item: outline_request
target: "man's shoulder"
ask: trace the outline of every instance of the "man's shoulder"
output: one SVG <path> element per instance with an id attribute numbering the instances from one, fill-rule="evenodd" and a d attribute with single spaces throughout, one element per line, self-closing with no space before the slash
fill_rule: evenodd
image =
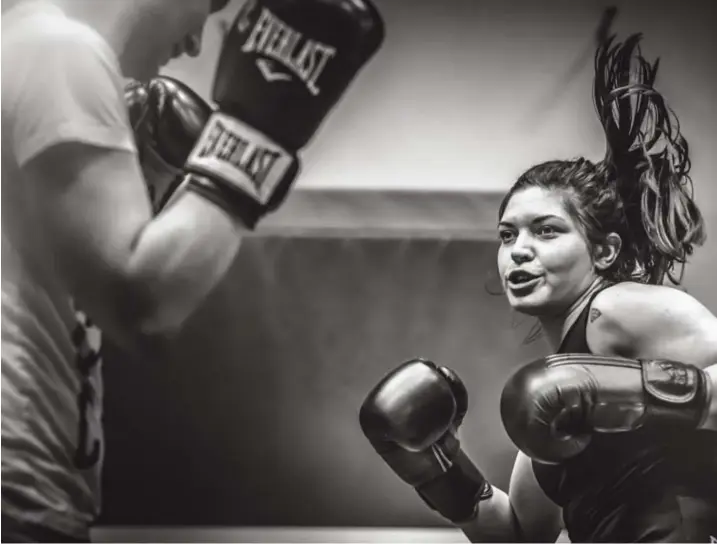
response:
<path id="1" fill-rule="evenodd" d="M 20 5 L 3 16 L 2 35 L 3 112 L 15 116 L 19 112 L 30 117 L 34 108 L 56 107 L 62 102 L 76 102 L 95 91 L 107 99 L 116 100 L 123 81 L 118 58 L 106 40 L 94 29 L 85 23 L 68 17 L 56 6 L 50 2 L 38 1 L 29 1 L 27 6 Z"/>
<path id="2" fill-rule="evenodd" d="M 109 47 L 98 33 L 89 26 L 79 21 L 66 17 L 60 9 L 51 4 L 30 2 L 28 6 L 20 5 L 3 15 L 2 28 L 2 47 L 8 54 L 3 54 L 3 63 L 10 61 L 23 62 L 26 57 L 39 54 L 46 55 L 48 60 L 66 52 L 73 56 L 81 55 L 105 56 L 109 51 Z"/>
<path id="3" fill-rule="evenodd" d="M 29 1 L 26 13 L 11 13 L 10 21 L 3 20 L 2 49 L 2 109 L 4 134 L 8 134 L 17 166 L 22 167 L 48 149 L 64 143 L 75 143 L 126 150 L 134 149 L 123 96 L 124 83 L 118 58 L 106 40 L 95 30 L 82 22 L 68 18 L 50 2 Z M 11 35 L 5 33 L 5 27 L 11 27 Z"/>

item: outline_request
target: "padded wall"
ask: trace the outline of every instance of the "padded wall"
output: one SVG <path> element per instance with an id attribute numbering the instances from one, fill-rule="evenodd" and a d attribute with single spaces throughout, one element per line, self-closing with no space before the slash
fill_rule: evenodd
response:
<path id="1" fill-rule="evenodd" d="M 518 325 L 502 296 L 488 295 L 486 288 L 496 289 L 494 243 L 461 240 L 262 237 L 246 240 L 233 271 L 193 320 L 168 360 L 138 361 L 109 349 L 105 361 L 108 453 L 106 460 L 104 524 L 188 525 L 418 526 L 443 524 L 408 487 L 391 474 L 362 437 L 356 414 L 365 394 L 388 370 L 417 354 L 457 369 L 467 385 L 472 398 L 463 433 L 464 445 L 496 485 L 506 486 L 515 452 L 499 421 L 498 403 L 502 384 L 513 368 L 541 351 L 543 343 L 522 346 L 531 324 Z"/>

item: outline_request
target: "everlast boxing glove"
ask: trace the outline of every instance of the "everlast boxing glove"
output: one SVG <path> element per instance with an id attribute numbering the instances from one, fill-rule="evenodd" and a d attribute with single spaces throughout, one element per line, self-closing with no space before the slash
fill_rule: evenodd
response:
<path id="1" fill-rule="evenodd" d="M 560 354 L 539 359 L 519 369 L 506 383 L 501 398 L 501 415 L 506 432 L 518 448 L 535 460 L 545 463 L 558 463 L 581 453 L 588 445 L 594 433 L 630 432 L 642 428 L 699 428 L 707 416 L 712 394 L 709 380 L 704 371 L 692 365 L 666 360 L 635 360 L 587 354 Z"/>
<path id="2" fill-rule="evenodd" d="M 375 450 L 400 478 L 413 487 L 429 506 L 454 523 L 468 522 L 477 515 L 479 502 L 492 496 L 492 488 L 461 448 L 456 433 L 467 410 L 467 392 L 460 378 L 448 368 L 436 366 L 433 362 L 417 359 L 406 362 L 390 373 L 369 393 L 360 410 L 359 417 L 361 428 Z"/>
<path id="3" fill-rule="evenodd" d="M 161 76 L 150 80 L 147 84 L 133 81 L 125 86 L 125 99 L 129 110 L 130 122 L 134 131 L 140 161 L 155 211 L 159 210 L 182 179 L 184 164 L 202 132 L 212 112 L 212 108 L 188 86 L 173 78 Z"/>
<path id="4" fill-rule="evenodd" d="M 185 170 L 193 174 L 182 187 L 202 194 L 241 220 L 246 227 L 253 228 L 261 217 L 277 207 L 284 199 L 300 168 L 298 153 L 309 141 L 360 70 L 381 46 L 384 34 L 383 22 L 378 12 L 368 0 L 247 0 L 225 36 L 218 62 L 212 95 L 218 107 L 186 163 Z"/>

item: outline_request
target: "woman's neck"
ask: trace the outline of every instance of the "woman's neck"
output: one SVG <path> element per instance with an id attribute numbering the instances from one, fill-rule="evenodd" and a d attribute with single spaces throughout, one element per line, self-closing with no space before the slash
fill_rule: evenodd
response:
<path id="1" fill-rule="evenodd" d="M 588 303 L 594 293 L 604 287 L 607 282 L 602 278 L 598 277 L 586 288 L 568 308 L 568 309 L 560 314 L 540 317 L 540 321 L 541 327 L 552 350 L 555 351 L 559 348 L 566 334 L 574 324 L 580 314 Z"/>

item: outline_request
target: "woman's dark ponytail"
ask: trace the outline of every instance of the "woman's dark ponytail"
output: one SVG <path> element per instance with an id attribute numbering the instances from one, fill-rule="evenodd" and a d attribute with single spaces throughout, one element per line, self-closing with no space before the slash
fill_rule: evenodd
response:
<path id="1" fill-rule="evenodd" d="M 627 258 L 634 263 L 633 279 L 647 283 L 660 284 L 667 275 L 673 283 L 680 284 L 683 275 L 675 276 L 675 266 L 684 264 L 696 245 L 701 245 L 705 239 L 703 218 L 693 198 L 688 143 L 681 134 L 678 119 L 654 86 L 660 59 L 651 64 L 642 57 L 640 49 L 641 34 L 634 34 L 623 43 L 615 42 L 615 35 L 609 35 L 598 48 L 595 59 L 594 102 L 606 136 L 607 146 L 603 167 L 609 171 L 608 179 L 617 184 L 616 190 L 623 204 L 626 234 L 622 250 Z"/>

